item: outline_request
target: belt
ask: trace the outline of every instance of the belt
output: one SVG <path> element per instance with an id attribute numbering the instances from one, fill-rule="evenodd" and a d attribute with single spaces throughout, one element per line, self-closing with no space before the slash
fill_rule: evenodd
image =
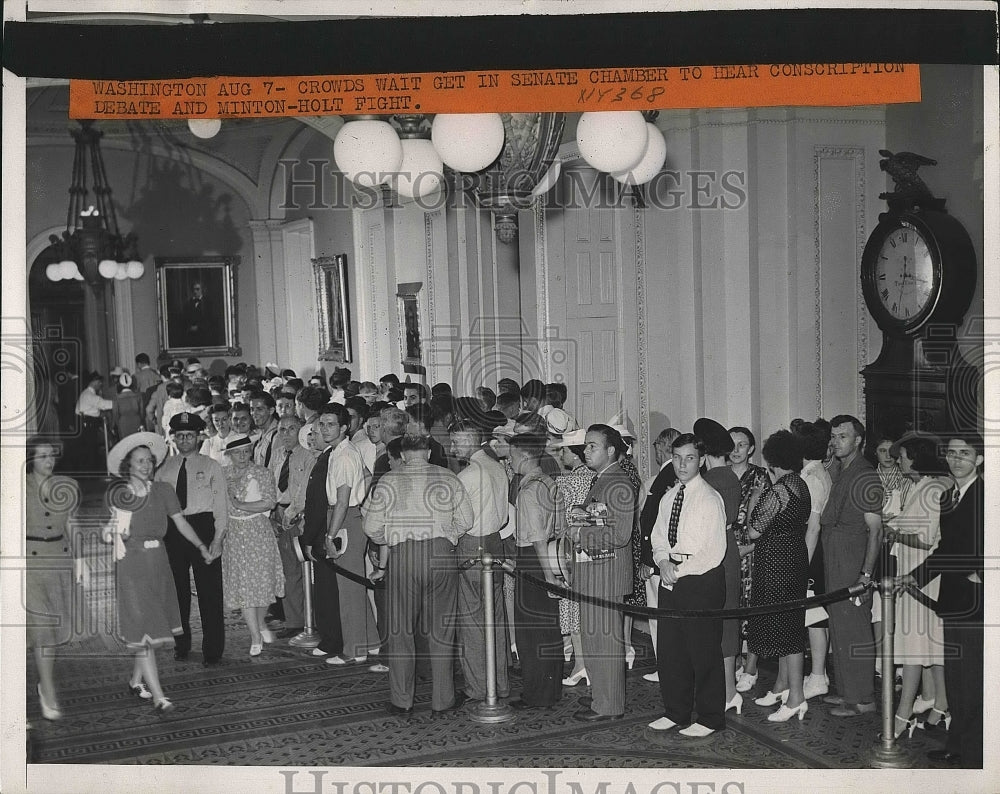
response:
<path id="1" fill-rule="evenodd" d="M 26 538 L 28 541 L 43 542 L 56 542 L 65 540 L 65 535 L 61 535 L 54 537 L 43 537 L 27 535 Z"/>
<path id="2" fill-rule="evenodd" d="M 145 540 L 143 543 L 143 548 L 148 549 L 159 548 L 161 544 L 159 540 Z"/>

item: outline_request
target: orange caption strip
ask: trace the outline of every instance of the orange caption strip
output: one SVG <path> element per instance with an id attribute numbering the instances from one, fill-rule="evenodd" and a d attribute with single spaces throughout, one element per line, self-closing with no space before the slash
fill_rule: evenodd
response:
<path id="1" fill-rule="evenodd" d="M 70 117 L 144 119 L 277 117 L 315 115 L 500 112 L 557 112 L 800 105 L 846 106 L 920 101 L 919 66 L 911 64 L 883 63 L 828 63 L 820 64 L 759 64 L 755 65 L 447 72 L 265 78 L 215 77 L 174 80 L 70 80 Z"/>

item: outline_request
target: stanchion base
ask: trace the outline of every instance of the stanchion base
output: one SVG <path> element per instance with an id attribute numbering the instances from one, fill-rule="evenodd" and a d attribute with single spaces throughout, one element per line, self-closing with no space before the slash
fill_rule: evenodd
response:
<path id="1" fill-rule="evenodd" d="M 472 720 L 480 723 L 489 724 L 494 724 L 506 722 L 515 719 L 515 712 L 505 703 L 498 703 L 493 706 L 481 701 L 468 710 L 469 715 Z"/>
<path id="2" fill-rule="evenodd" d="M 288 644 L 293 647 L 308 648 L 316 648 L 320 643 L 322 638 L 319 633 L 312 629 L 308 629 L 289 639 Z"/>
<path id="3" fill-rule="evenodd" d="M 912 768 L 916 766 L 911 756 L 906 752 L 900 749 L 899 744 L 894 744 L 891 749 L 886 748 L 882 743 L 881 735 L 879 733 L 878 742 L 872 750 L 870 754 L 870 766 L 873 768 Z"/>

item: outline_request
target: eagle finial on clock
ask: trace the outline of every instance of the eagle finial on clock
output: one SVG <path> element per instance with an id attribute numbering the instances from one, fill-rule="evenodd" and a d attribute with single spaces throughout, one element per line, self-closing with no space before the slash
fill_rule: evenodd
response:
<path id="1" fill-rule="evenodd" d="M 879 161 L 880 169 L 888 173 L 895 183 L 895 191 L 881 193 L 879 197 L 887 201 L 890 211 L 906 211 L 919 207 L 925 209 L 944 211 L 945 199 L 935 197 L 922 179 L 918 176 L 917 171 L 921 166 L 938 164 L 936 160 L 911 152 L 894 153 L 883 149 L 878 152 L 885 158 Z"/>

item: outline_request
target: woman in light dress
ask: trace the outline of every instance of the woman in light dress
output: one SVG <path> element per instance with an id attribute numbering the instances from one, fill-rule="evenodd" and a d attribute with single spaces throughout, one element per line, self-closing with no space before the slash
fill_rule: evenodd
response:
<path id="1" fill-rule="evenodd" d="M 895 718 L 895 735 L 905 732 L 911 737 L 915 728 L 925 726 L 913 715 L 931 709 L 925 724 L 934 726 L 941 722 L 949 723 L 944 671 L 944 639 L 941 619 L 913 594 L 902 590 L 895 601 L 896 620 L 894 642 L 895 661 L 903 663 L 903 683 Z M 897 569 L 900 575 L 910 574 L 936 548 L 940 539 L 940 508 L 942 496 L 947 490 L 951 481 L 944 475 L 945 467 L 937 453 L 938 441 L 934 437 L 909 434 L 892 446 L 891 453 L 898 458 L 900 471 L 913 482 L 905 493 L 901 511 L 887 522 L 886 541 L 893 543 L 892 552 L 897 558 Z M 922 590 L 931 599 L 936 599 L 938 583 L 935 579 Z M 930 697 L 916 698 L 923 677 L 925 684 L 924 690 Z M 929 668 L 930 676 L 923 674 Z"/>

